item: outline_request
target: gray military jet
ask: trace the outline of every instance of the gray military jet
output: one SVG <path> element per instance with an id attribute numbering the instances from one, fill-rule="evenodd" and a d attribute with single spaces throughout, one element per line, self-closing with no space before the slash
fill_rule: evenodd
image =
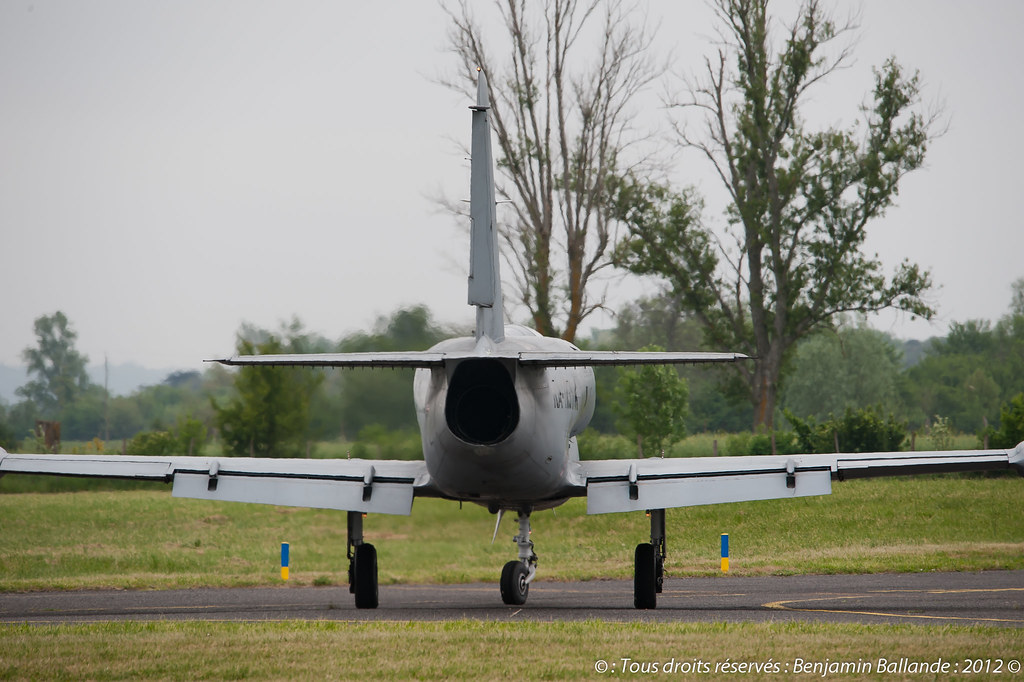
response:
<path id="1" fill-rule="evenodd" d="M 173 484 L 173 496 L 217 500 L 346 510 L 350 589 L 360 609 L 379 605 L 376 548 L 363 540 L 364 514 L 410 514 L 416 496 L 477 503 L 500 515 L 508 511 L 518 515 L 517 558 L 506 563 L 500 575 L 500 593 L 505 604 L 524 605 L 538 568 L 530 533 L 531 512 L 555 507 L 574 497 L 587 497 L 587 513 L 648 512 L 651 538 L 635 548 L 634 603 L 640 609 L 654 608 L 662 585 L 666 546 L 665 509 L 685 506 L 829 494 L 833 480 L 875 476 L 1014 468 L 1024 475 L 1024 443 L 1011 450 L 580 461 L 576 438 L 591 420 L 595 405 L 594 365 L 742 362 L 746 356 L 736 353 L 583 351 L 564 340 L 544 337 L 530 329 L 504 323 L 496 222 L 488 88 L 482 73 L 472 114 L 471 227 L 468 304 L 476 307 L 475 335 L 443 341 L 427 351 L 237 356 L 216 361 L 230 366 L 321 367 L 406 367 L 416 369 L 413 390 L 423 449 L 423 461 L 284 459 L 15 454 L 0 450 L 0 472 L 158 480 Z"/>

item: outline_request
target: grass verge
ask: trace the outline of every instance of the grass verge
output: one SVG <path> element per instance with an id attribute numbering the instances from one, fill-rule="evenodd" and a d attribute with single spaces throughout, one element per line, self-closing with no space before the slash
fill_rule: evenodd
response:
<path id="1" fill-rule="evenodd" d="M 615 677 L 702 678 L 741 677 L 746 680 L 777 679 L 804 676 L 803 665 L 849 664 L 848 672 L 828 675 L 848 679 L 958 679 L 959 675 L 910 675 L 878 670 L 880 657 L 893 664 L 902 658 L 932 664 L 941 659 L 953 666 L 972 660 L 1003 661 L 1003 675 L 1007 677 L 1006 662 L 1021 658 L 1020 631 L 994 628 L 788 624 L 574 623 L 489 623 L 458 621 L 438 623 L 355 623 L 333 622 L 239 623 L 185 622 L 121 623 L 57 626 L 0 626 L 0 677 L 7 679 L 396 679 L 588 679 Z M 602 660 L 610 667 L 605 675 L 599 674 Z M 704 665 L 694 675 L 685 672 Z M 974 680 L 986 675 L 964 675 Z M 663 674 L 667 663 L 673 672 Z"/>
<path id="2" fill-rule="evenodd" d="M 166 490 L 0 495 L 0 587 L 1 591 L 88 588 L 160 588 L 280 584 L 279 557 L 281 541 L 291 544 L 291 584 L 346 584 L 345 516 L 343 512 L 173 499 Z M 849 573 L 1008 569 L 1024 568 L 1024 516 L 1017 513 L 1024 483 L 1017 477 L 940 476 L 857 481 L 835 485 L 831 496 L 668 510 L 668 575 L 715 575 L 719 565 L 719 533 L 730 533 L 731 573 L 742 575 L 797 573 Z M 495 517 L 477 506 L 421 498 L 410 517 L 369 516 L 365 536 L 378 548 L 381 583 L 450 583 L 497 580 L 502 564 L 514 556 L 515 518 L 506 517 L 492 546 Z M 576 580 L 631 577 L 633 547 L 649 535 L 648 522 L 641 513 L 586 516 L 583 500 L 573 500 L 556 510 L 534 513 L 533 530 L 543 580 Z"/>

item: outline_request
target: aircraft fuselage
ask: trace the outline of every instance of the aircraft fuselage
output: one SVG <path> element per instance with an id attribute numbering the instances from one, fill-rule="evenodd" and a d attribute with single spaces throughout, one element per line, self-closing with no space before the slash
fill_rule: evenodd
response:
<path id="1" fill-rule="evenodd" d="M 579 460 L 575 437 L 586 427 L 593 415 L 595 402 L 595 379 L 591 367 L 542 367 L 519 364 L 513 357 L 517 351 L 565 351 L 576 347 L 564 340 L 544 337 L 523 328 L 509 326 L 506 338 L 497 342 L 487 338 L 466 337 L 447 340 L 435 345 L 430 351 L 465 354 L 472 351 L 472 356 L 447 363 L 442 367 L 416 370 L 414 394 L 426 466 L 435 485 L 451 498 L 476 502 L 495 509 L 540 508 L 555 506 L 564 501 L 573 487 L 572 464 Z"/>

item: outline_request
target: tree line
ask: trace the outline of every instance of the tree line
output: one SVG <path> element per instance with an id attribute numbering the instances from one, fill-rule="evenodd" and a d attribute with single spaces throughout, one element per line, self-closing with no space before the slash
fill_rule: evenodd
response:
<path id="1" fill-rule="evenodd" d="M 938 427 L 990 440 L 993 446 L 1009 447 L 1024 439 L 1024 307 L 1016 305 L 997 322 L 976 320 L 953 324 L 948 336 L 930 339 L 916 362 L 907 363 L 902 344 L 888 335 L 852 321 L 801 340 L 789 362 L 777 414 L 778 430 L 749 430 L 751 406 L 741 381 L 725 367 L 597 369 L 598 405 L 591 427 L 594 434 L 626 434 L 631 442 L 644 441 L 643 454 L 655 454 L 687 433 L 748 433 L 756 440 L 744 442 L 744 452 L 830 450 L 851 447 L 850 431 L 871 431 L 856 442 L 875 442 L 881 450 L 907 448 L 906 436 Z M 0 402 L 0 445 L 8 449 L 38 450 L 42 445 L 34 434 L 37 420 L 60 421 L 64 440 L 93 441 L 100 447 L 137 454 L 196 454 L 214 437 L 224 453 L 245 456 L 309 456 L 312 443 L 342 440 L 356 444 L 355 456 L 378 453 L 396 443 L 415 451 L 417 441 L 411 369 L 333 370 L 252 367 L 229 369 L 214 365 L 201 372 L 176 372 L 157 385 L 142 388 L 129 396 L 111 396 L 87 379 L 71 322 L 60 312 L 36 320 L 37 345 L 24 351 L 31 380 L 18 390 L 20 401 L 11 406 Z M 238 353 L 353 352 L 375 350 L 423 350 L 463 330 L 436 323 L 426 306 L 401 309 L 378 320 L 372 329 L 335 341 L 307 332 L 296 319 L 272 331 L 244 324 L 237 334 Z M 679 303 L 668 293 L 631 304 L 619 315 L 617 325 L 580 345 L 608 349 L 715 350 L 704 343 L 699 322 L 679 313 Z M 1024 291 L 1023 278 L 1015 284 L 1015 293 Z M 375 452 L 366 451 L 366 442 L 377 445 Z"/>

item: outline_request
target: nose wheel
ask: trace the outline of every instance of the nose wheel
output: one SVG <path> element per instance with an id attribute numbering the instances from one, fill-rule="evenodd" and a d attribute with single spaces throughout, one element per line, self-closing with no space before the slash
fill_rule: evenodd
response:
<path id="1" fill-rule="evenodd" d="M 500 583 L 500 591 L 503 603 L 510 605 L 521 605 L 525 604 L 529 591 L 529 586 L 536 574 L 537 557 L 533 550 L 534 545 L 530 539 L 530 510 L 520 510 L 518 514 L 519 532 L 513 539 L 517 544 L 519 551 L 519 558 L 505 564 L 503 568 Z"/>
<path id="2" fill-rule="evenodd" d="M 529 590 L 529 583 L 527 579 L 530 572 L 521 560 L 513 560 L 506 563 L 502 571 L 500 586 L 501 597 L 504 603 L 510 605 L 520 605 L 525 604 Z"/>

